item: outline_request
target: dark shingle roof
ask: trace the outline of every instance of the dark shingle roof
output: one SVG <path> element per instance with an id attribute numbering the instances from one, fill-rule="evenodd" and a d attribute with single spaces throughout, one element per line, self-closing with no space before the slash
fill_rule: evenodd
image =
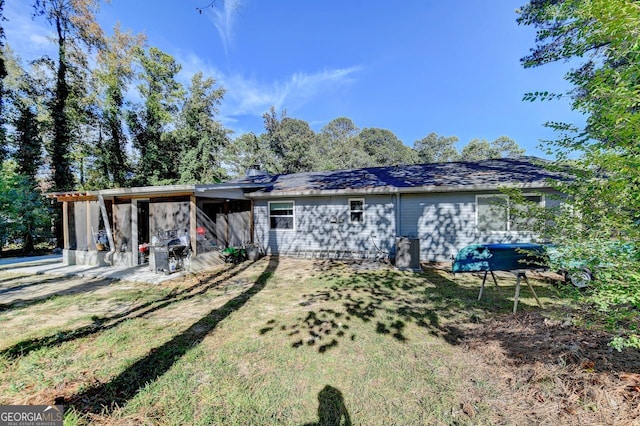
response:
<path id="1" fill-rule="evenodd" d="M 390 191 L 411 192 L 412 188 L 418 191 L 461 191 L 482 188 L 497 188 L 503 186 L 548 187 L 548 180 L 567 179 L 567 175 L 547 170 L 544 165 L 545 161 L 532 157 L 522 157 L 485 160 L 473 162 L 458 162 L 423 164 L 401 166 L 379 167 L 320 172 L 311 172 L 277 175 L 263 175 L 239 178 L 228 183 L 247 184 L 263 184 L 264 188 L 255 195 L 277 195 L 332 192 L 383 192 Z"/>

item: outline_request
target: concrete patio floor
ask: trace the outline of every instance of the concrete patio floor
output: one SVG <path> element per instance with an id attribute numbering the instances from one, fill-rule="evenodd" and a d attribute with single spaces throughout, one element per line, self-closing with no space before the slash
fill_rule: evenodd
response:
<path id="1" fill-rule="evenodd" d="M 48 255 L 46 256 L 39 256 L 15 258 L 0 259 L 0 272 L 5 272 L 38 275 L 70 276 L 76 276 L 89 278 L 108 279 L 155 284 L 185 276 L 189 273 L 185 271 L 176 272 L 169 275 L 162 273 L 157 274 L 149 270 L 149 264 L 132 267 L 97 266 L 79 265 L 67 265 L 63 264 L 61 255 Z"/>

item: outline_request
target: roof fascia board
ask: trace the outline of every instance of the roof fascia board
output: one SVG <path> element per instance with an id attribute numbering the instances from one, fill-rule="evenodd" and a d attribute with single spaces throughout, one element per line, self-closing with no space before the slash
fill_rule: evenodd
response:
<path id="1" fill-rule="evenodd" d="M 313 190 L 297 191 L 288 191 L 258 192 L 247 194 L 247 198 L 258 199 L 293 197 L 312 196 L 357 195 L 374 195 L 378 194 L 435 193 L 460 192 L 497 191 L 501 189 L 553 189 L 549 184 L 542 182 L 534 182 L 530 183 L 507 183 L 500 185 L 466 185 L 444 186 L 419 186 L 407 188 L 387 187 L 364 189 Z"/>
<path id="2" fill-rule="evenodd" d="M 59 201 L 77 201 L 87 199 L 97 200 L 99 194 L 108 199 L 119 198 L 144 198 L 150 196 L 170 196 L 178 194 L 182 195 L 199 193 L 206 194 L 204 193 L 215 194 L 216 190 L 225 191 L 234 190 L 241 191 L 245 189 L 262 189 L 268 186 L 267 184 L 227 184 L 199 185 L 188 184 L 184 185 L 150 186 L 143 187 L 121 188 L 85 191 L 73 191 L 49 193 L 45 194 L 49 198 L 55 198 Z"/>
<path id="3" fill-rule="evenodd" d="M 219 190 L 223 190 L 236 189 L 240 190 L 249 189 L 262 189 L 267 187 L 272 184 L 256 183 L 222 183 L 218 184 L 214 184 L 210 185 L 204 184 L 195 186 L 195 192 L 205 192 Z"/>
<path id="4" fill-rule="evenodd" d="M 107 189 L 96 191 L 104 196 L 113 196 L 117 197 L 137 195 L 155 195 L 179 193 L 191 193 L 195 192 L 195 185 L 169 185 L 165 186 L 148 186 L 144 187 L 122 188 Z"/>

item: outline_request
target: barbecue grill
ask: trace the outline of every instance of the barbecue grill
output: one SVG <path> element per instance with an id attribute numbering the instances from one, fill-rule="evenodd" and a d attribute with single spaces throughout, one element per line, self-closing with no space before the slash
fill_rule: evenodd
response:
<path id="1" fill-rule="evenodd" d="M 154 244 L 150 246 L 150 252 L 149 257 L 150 269 L 156 273 L 161 272 L 168 274 L 184 269 L 184 260 L 188 252 L 188 245 L 183 238 L 177 238 L 177 231 L 161 231 L 155 240 Z"/>

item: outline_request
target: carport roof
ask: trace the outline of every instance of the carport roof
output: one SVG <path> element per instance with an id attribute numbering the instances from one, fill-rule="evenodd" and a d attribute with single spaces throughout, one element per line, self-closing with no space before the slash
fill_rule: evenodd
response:
<path id="1" fill-rule="evenodd" d="M 161 186 L 152 186 L 125 188 L 118 188 L 99 190 L 75 191 L 47 193 L 47 197 L 51 198 L 55 198 L 59 201 L 74 201 L 97 200 L 100 194 L 106 199 L 110 199 L 115 197 L 122 198 L 175 197 L 173 196 L 194 195 L 215 198 L 218 196 L 221 198 L 237 198 L 244 199 L 243 191 L 247 190 L 265 188 L 264 184 L 247 182 L 247 183 L 194 184 L 169 185 Z M 237 193 L 234 197 L 233 191 Z"/>

